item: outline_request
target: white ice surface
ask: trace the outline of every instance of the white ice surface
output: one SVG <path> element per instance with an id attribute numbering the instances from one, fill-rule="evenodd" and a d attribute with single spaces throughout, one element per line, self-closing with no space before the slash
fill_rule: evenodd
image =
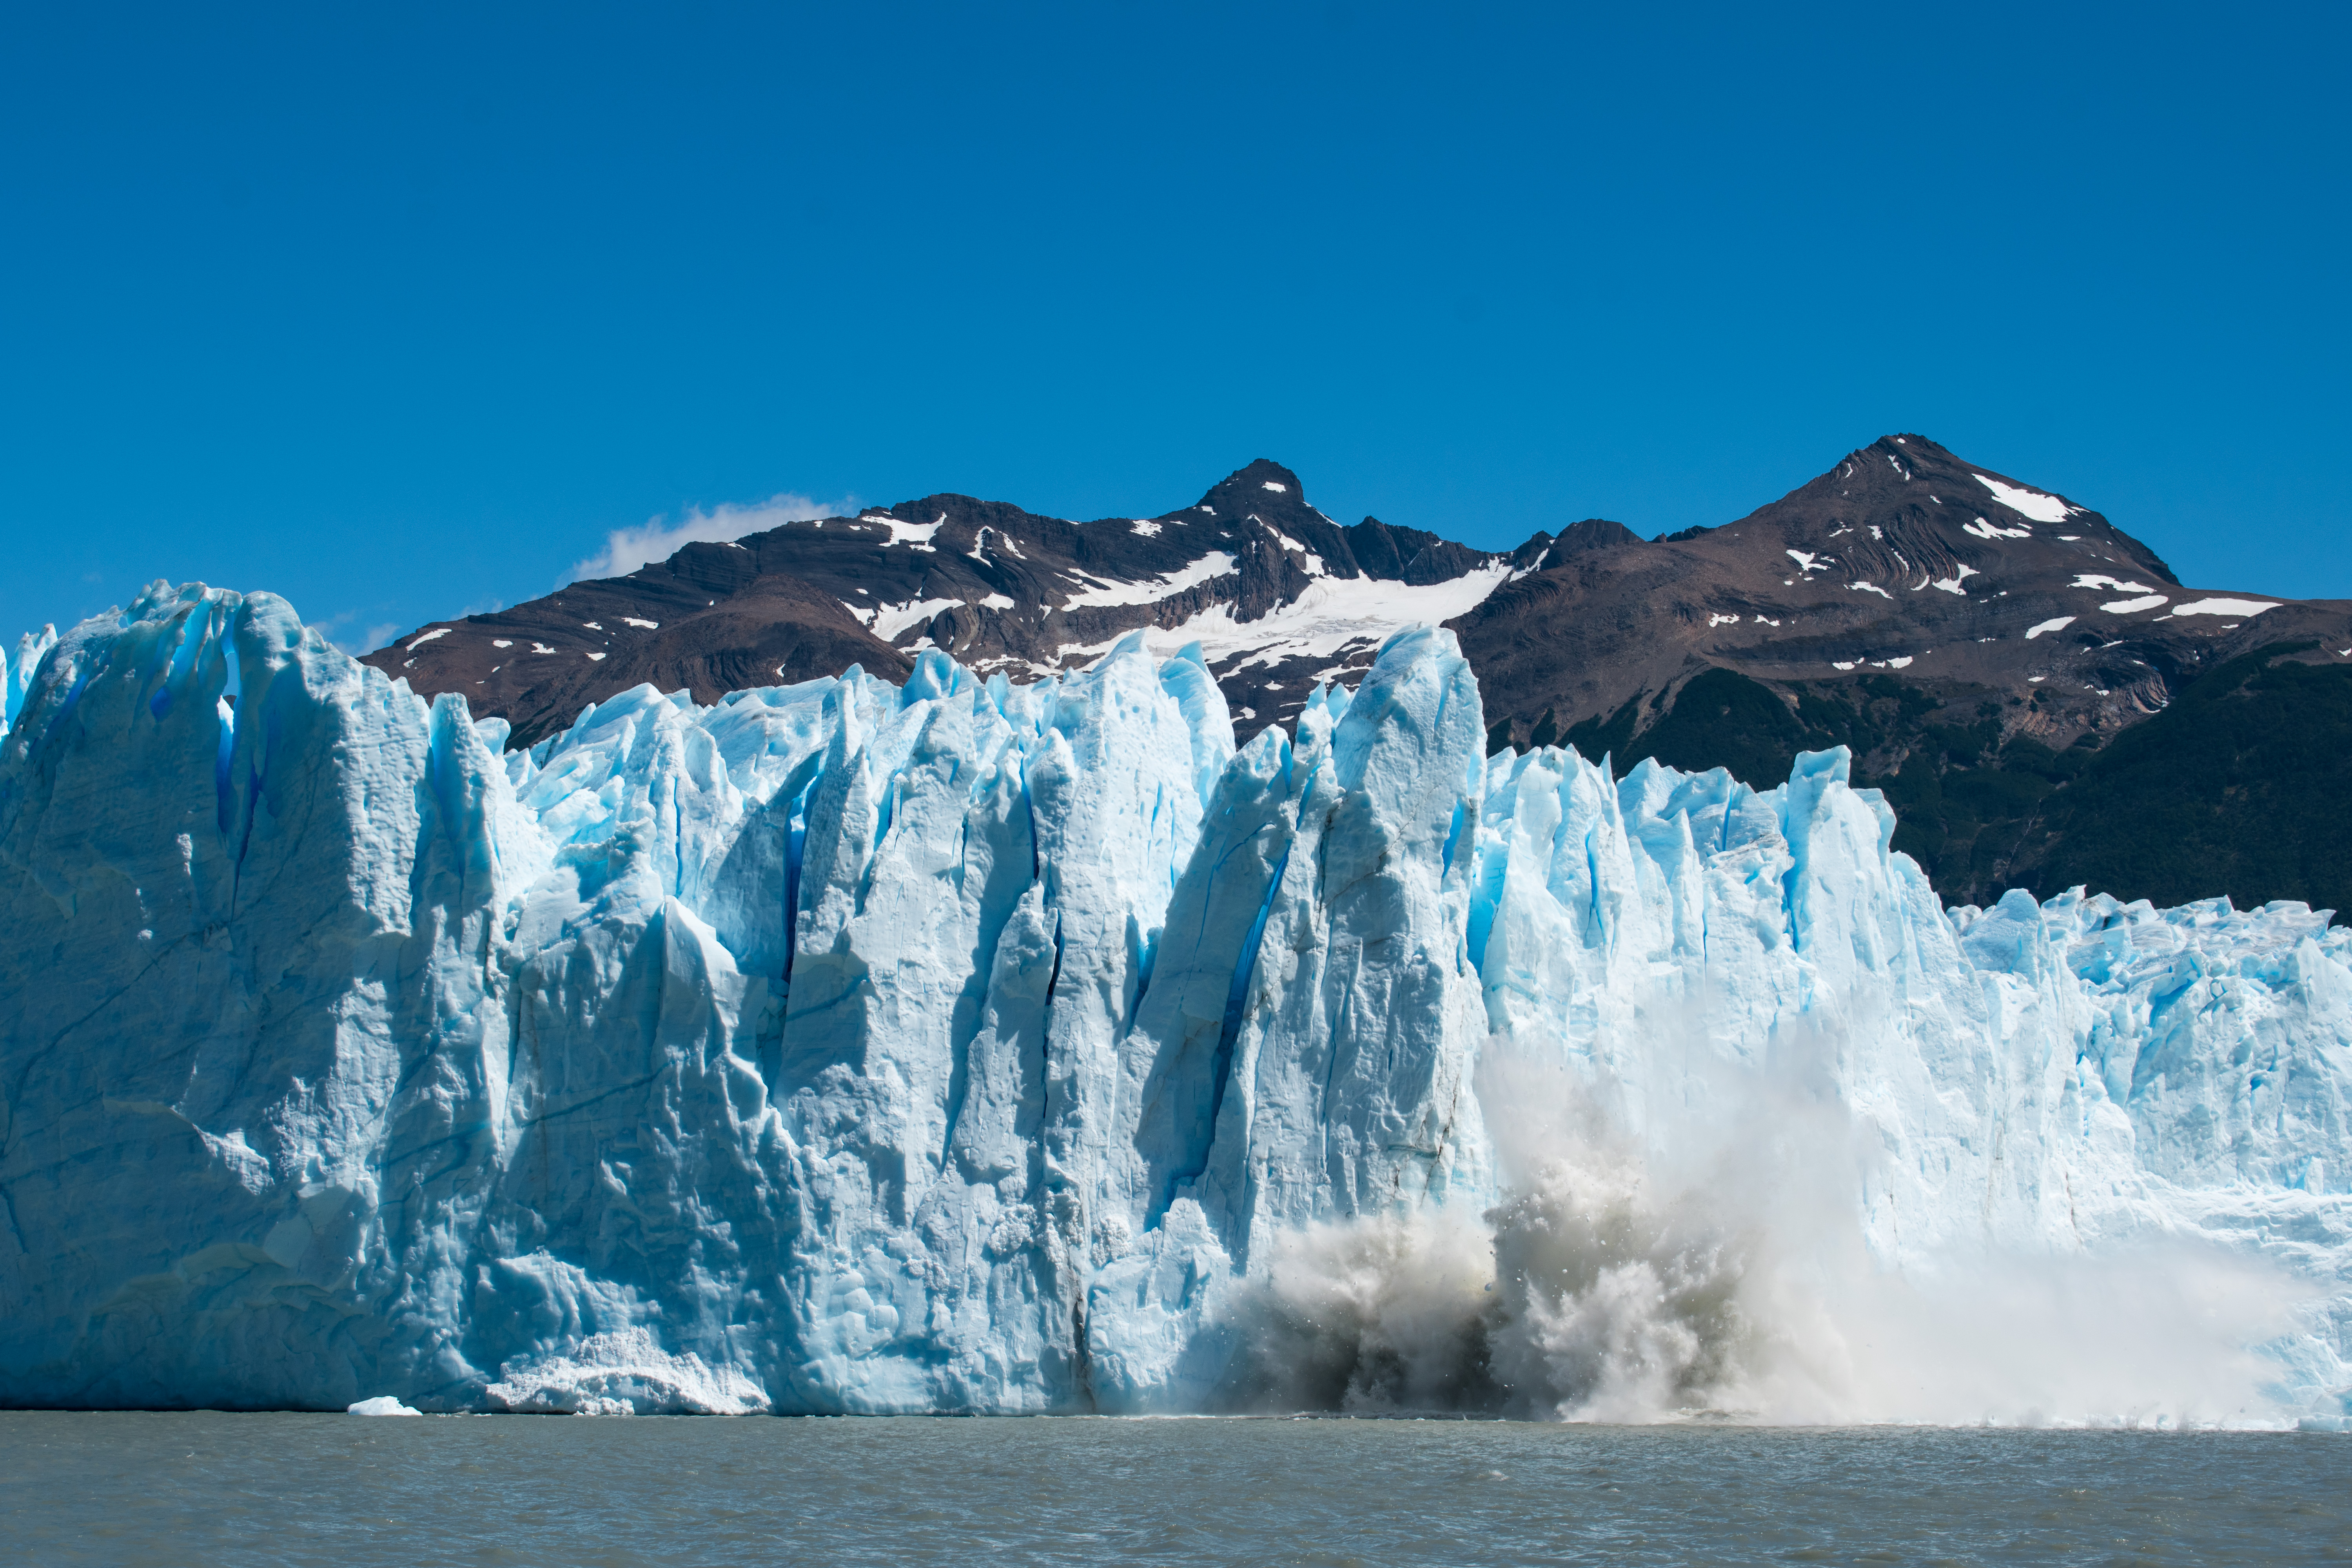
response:
<path id="1" fill-rule="evenodd" d="M 2047 633 L 2055 633 L 2073 624 L 2077 617 L 2072 616 L 2063 616 L 2042 621 L 2030 627 L 2025 634 L 2027 640 L 2032 640 Z"/>
<path id="2" fill-rule="evenodd" d="M 40 632 L 21 635 L 11 656 L 5 649 L 0 649 L 0 737 L 7 734 L 32 687 L 39 663 L 58 640 L 54 626 L 45 626 Z"/>
<path id="3" fill-rule="evenodd" d="M 910 523 L 885 514 L 870 514 L 860 519 L 864 523 L 887 525 L 890 536 L 884 547 L 903 544 L 917 550 L 936 552 L 936 546 L 930 542 L 939 529 L 945 521 L 944 514 L 929 523 Z"/>
<path id="4" fill-rule="evenodd" d="M 1231 605 L 1214 604 L 1171 628 L 1144 628 L 1145 647 L 1160 657 L 1171 656 L 1189 645 L 1199 645 L 1209 664 L 1221 669 L 1275 665 L 1293 658 L 1329 658 L 1352 647 L 1370 648 L 1403 628 L 1441 623 L 1473 609 L 1510 576 L 1507 560 L 1434 584 L 1412 584 L 1385 579 L 1316 577 L 1296 599 L 1253 621 L 1235 621 Z M 1121 638 L 1089 645 L 1066 645 L 1059 652 L 1065 667 L 1107 654 Z"/>
<path id="5" fill-rule="evenodd" d="M 2059 523 L 2074 510 L 2058 498 L 2001 482 L 1978 474 L 1979 482 L 1984 485 L 1997 501 L 2012 510 L 2033 521 L 2045 523 Z"/>
<path id="6" fill-rule="evenodd" d="M 709 709 L 639 686 L 525 752 L 452 694 L 428 701 L 332 648 L 276 597 L 161 586 L 57 643 L 0 750 L 0 1403 L 565 1411 L 1179 1410 L 1213 1407 L 1265 1368 L 1265 1334 L 1338 1331 L 1273 1301 L 1338 1301 L 1388 1277 L 1471 1311 L 1532 1413 L 1676 1409 L 1652 1373 L 1705 1336 L 1675 1292 L 1734 1300 L 1784 1376 L 1884 1356 L 1851 1313 L 1890 1289 L 1950 1306 L 1952 1334 L 2013 1323 L 1988 1376 L 2026 1355 L 2096 1356 L 2167 1280 L 2270 1269 L 2255 1378 L 2230 1419 L 2340 1418 L 2352 1381 L 2352 939 L 2302 906 L 2152 908 L 2076 895 L 1946 911 L 1841 752 L 1805 754 L 1772 790 L 1643 763 L 1620 781 L 1569 751 L 1485 756 L 1479 693 L 1447 633 L 1399 633 L 1355 692 L 1318 689 L 1297 722 L 1241 747 L 1199 654 L 1158 660 L 1137 633 L 1087 673 L 1017 688 L 924 653 L 903 690 L 862 675 L 737 693 Z M 2108 1318 L 2044 1332 L 1972 1295 L 1987 1276 L 2068 1280 L 2113 1267 L 2136 1282 Z M 1602 1246 L 1580 1286 L 1557 1250 L 1686 1179 L 1717 1198 Z M 1756 1184 L 1774 1149 L 1845 1161 L 1816 1189 Z M 1419 1268 L 1416 1237 L 1462 1237 L 1446 1270 Z M 1706 1228 L 1754 1190 L 1758 1230 Z"/>
<path id="7" fill-rule="evenodd" d="M 1979 517 L 1963 527 L 1964 532 L 1990 541 L 2006 538 L 2018 539 L 2032 537 L 2031 529 L 2006 529 Z"/>
<path id="8" fill-rule="evenodd" d="M 2256 616 L 2277 606 L 2277 603 L 2230 597 L 2209 597 L 2175 605 L 2169 614 L 2174 616 L 2202 615 L 2245 616 Z"/>
<path id="9" fill-rule="evenodd" d="M 1063 608 L 1074 609 L 1090 606 L 1128 605 L 1154 603 L 1218 577 L 1234 574 L 1238 567 L 1237 558 L 1226 552 L 1212 552 L 1199 559 L 1161 576 L 1137 582 L 1124 582 L 1088 577 L 1097 586 L 1072 593 L 1066 598 Z"/>
<path id="10" fill-rule="evenodd" d="M 908 629 L 928 622 L 943 610 L 957 607 L 965 603 L 961 598 L 940 597 L 878 605 L 872 612 L 864 612 L 852 605 L 852 613 L 864 619 L 870 614 L 873 633 L 884 641 L 892 641 Z"/>

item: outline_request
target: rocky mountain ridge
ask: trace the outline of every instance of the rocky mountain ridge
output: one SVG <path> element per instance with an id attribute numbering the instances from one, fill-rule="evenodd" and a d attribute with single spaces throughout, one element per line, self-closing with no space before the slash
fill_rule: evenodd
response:
<path id="1" fill-rule="evenodd" d="M 1015 682 L 1086 667 L 1136 633 L 1161 656 L 1195 642 L 1244 729 L 1292 721 L 1318 683 L 1357 679 L 1384 637 L 1405 626 L 1441 622 L 1455 630 L 1486 694 L 1490 749 L 1562 740 L 1623 770 L 1643 756 L 1759 779 L 1784 776 L 1796 752 L 1843 742 L 1855 751 L 1857 780 L 1884 788 L 1901 814 L 1897 839 L 1954 901 L 1990 902 L 2004 887 L 2075 876 L 2126 896 L 2195 897 L 2219 876 L 2235 897 L 2352 900 L 2352 872 L 2322 846 L 2280 857 L 2278 832 L 2236 805 L 2282 742 L 2308 748 L 2352 707 L 2352 604 L 2183 587 L 2158 555 L 2092 509 L 1957 456 L 1924 436 L 1887 436 L 1739 521 L 1646 540 L 1621 523 L 1592 518 L 1493 552 L 1371 519 L 1343 527 L 1314 507 L 1291 469 L 1259 459 L 1173 511 L 1077 523 L 951 493 L 684 549 L 625 578 L 581 583 L 513 609 L 425 626 L 366 658 L 425 695 L 454 689 L 530 745 L 640 681 L 709 702 L 726 691 L 838 673 L 853 663 L 896 682 L 927 647 Z M 2180 829 L 2178 854 L 2084 863 L 2064 847 L 2098 838 L 2069 814 L 2125 767 L 2150 773 L 2105 809 L 2168 809 L 2213 795 Z M 2245 742 L 2220 750 L 2185 736 L 2202 770 L 2176 780 L 2131 759 L 2189 724 L 2185 710 L 2120 762 L 2101 755 L 2111 742 L 2168 715 L 2184 691 L 2217 681 L 2198 725 L 2226 720 Z M 2242 723 L 2280 679 L 2296 680 L 2293 725 Z M 2310 789 L 2345 784 L 2321 757 Z"/>

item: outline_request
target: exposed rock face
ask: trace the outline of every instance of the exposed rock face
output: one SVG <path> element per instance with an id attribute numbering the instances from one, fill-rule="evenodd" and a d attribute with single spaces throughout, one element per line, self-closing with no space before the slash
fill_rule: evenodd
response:
<path id="1" fill-rule="evenodd" d="M 2033 728 L 2064 743 L 2084 728 L 2116 728 L 2162 709 L 2172 684 L 2220 653 L 2324 625 L 2341 629 L 2345 606 L 2311 607 L 2240 594 L 2229 614 L 2196 608 L 2217 595 L 2184 590 L 2155 553 L 2095 513 L 1961 459 L 1921 436 L 1893 436 L 1853 453 L 1830 472 L 1733 524 L 1543 560 L 1540 569 L 1501 588 L 1458 623 L 1466 647 L 1488 685 L 1508 692 L 1513 720 L 1532 726 L 1549 713 L 1561 731 L 1637 700 L 1643 710 L 1708 667 L 1786 685 L 1886 670 L 1910 684 L 1978 687 L 2040 700 Z"/>
<path id="2" fill-rule="evenodd" d="M 1509 573 L 1505 558 L 1372 520 L 1342 528 L 1311 506 L 1296 474 L 1263 459 L 1232 475 L 1193 504 L 1150 518 L 1073 522 L 961 495 L 940 494 L 851 517 L 793 523 L 728 544 L 695 543 L 625 578 L 582 583 L 513 609 L 419 627 L 364 659 L 427 695 L 456 690 L 477 714 L 507 717 L 521 746 L 569 725 L 583 706 L 645 681 L 712 702 L 727 691 L 840 673 L 853 662 L 890 681 L 904 679 L 915 653 L 936 647 L 979 671 L 1024 680 L 1090 664 L 1129 631 L 1152 628 L 1154 647 L 1198 639 L 1237 715 L 1260 721 L 1294 720 L 1318 679 L 1366 669 L 1381 637 L 1402 625 L 1440 622 L 1470 607 Z"/>
<path id="3" fill-rule="evenodd" d="M 2243 720 L 2239 708 L 2191 703 L 2158 730 L 2209 758 L 2201 769 L 2149 769 L 2097 755 L 2107 741 L 2162 713 L 2200 679 L 2352 747 L 2352 680 L 2315 670 L 2275 701 L 2238 661 L 2352 667 L 2352 605 L 2182 587 L 2155 553 L 2095 512 L 1907 435 L 1885 437 L 1741 521 L 1647 542 L 1621 523 L 1589 519 L 1498 555 L 1370 520 L 1343 529 L 1312 508 L 1296 474 L 1265 460 L 1236 472 L 1192 505 L 1150 518 L 1071 522 L 953 494 L 774 530 L 730 544 L 696 543 L 625 578 L 583 583 L 507 612 L 423 626 L 365 660 L 427 695 L 454 690 L 530 744 L 569 724 L 583 705 L 646 682 L 708 702 L 732 689 L 837 674 L 854 664 L 897 682 L 928 647 L 1020 681 L 1085 668 L 1134 630 L 1162 658 L 1194 641 L 1241 727 L 1294 722 L 1317 680 L 1357 678 L 1388 633 L 1416 623 L 1452 626 L 1486 690 L 1490 747 L 1562 742 L 1623 769 L 1643 756 L 1762 781 L 1784 776 L 1798 751 L 1843 743 L 1901 810 L 1905 848 L 1949 900 L 1990 901 L 2013 882 L 2053 895 L 2071 880 L 2170 900 L 2210 891 L 2352 904 L 2352 868 L 2323 844 L 2280 844 L 2351 779 L 2341 765 L 2271 757 L 2231 727 L 2229 746 L 2212 742 L 2215 715 Z M 2187 847 L 2170 859 L 2090 848 L 2071 786 L 2094 782 L 2102 814 L 2221 812 L 2168 836 Z"/>
<path id="4" fill-rule="evenodd" d="M 2263 647 L 2289 664 L 2352 667 L 2352 604 L 2183 587 L 2156 553 L 2095 512 L 1958 457 L 1922 436 L 1885 437 L 1780 500 L 1723 527 L 1543 560 L 1453 624 L 1487 693 L 1494 743 L 1563 741 L 1624 767 L 1647 755 L 1681 766 L 1726 765 L 1744 778 L 1776 778 L 1802 749 L 1844 743 L 1856 753 L 1856 777 L 1885 787 L 1904 820 L 1895 846 L 1916 856 L 1948 900 L 1990 901 L 2013 884 L 2051 896 L 2081 879 L 2128 896 L 2180 897 L 2182 881 L 2256 903 L 2273 897 L 2352 902 L 2352 877 L 2323 852 L 2281 858 L 2176 851 L 2189 865 L 2069 858 L 2072 781 L 2127 766 L 2096 754 L 2115 736 L 2161 715 L 2200 678 L 2240 690 L 2247 677 L 2235 661 Z M 2231 804 L 2261 770 L 2219 763 L 2206 770 L 2160 769 L 2115 795 L 2118 811 L 2170 812 L 2184 791 L 2230 816 L 2221 837 L 2297 833 L 2319 814 L 2282 806 L 2273 780 L 2261 827 Z M 2298 699 L 2305 721 L 2332 735 L 2352 724 L 2352 672 L 2329 669 Z M 2195 703 L 2158 726 L 2192 749 L 2214 710 Z M 2341 765 L 2295 795 L 2311 806 L 2352 778 Z"/>

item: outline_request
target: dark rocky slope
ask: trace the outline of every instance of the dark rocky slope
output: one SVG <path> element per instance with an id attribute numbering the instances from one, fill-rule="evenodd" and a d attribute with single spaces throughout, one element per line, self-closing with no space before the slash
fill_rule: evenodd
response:
<path id="1" fill-rule="evenodd" d="M 1901 816 L 1895 845 L 1916 857 L 1948 900 L 1985 902 L 2013 883 L 2047 894 L 2082 879 L 2128 898 L 2193 887 L 2258 902 L 2279 897 L 2352 900 L 2352 880 L 2280 874 L 2286 861 L 2322 863 L 2301 851 L 2219 858 L 2179 842 L 2134 858 L 2086 848 L 2096 836 L 2075 785 L 2099 779 L 2103 812 L 2153 824 L 2181 795 L 2208 792 L 2228 832 L 2296 839 L 2324 832 L 2325 798 L 2307 772 L 2300 786 L 2257 782 L 2271 754 L 2260 746 L 2213 753 L 2201 731 L 2237 708 L 2174 701 L 2237 658 L 2268 647 L 2279 667 L 2255 683 L 2303 679 L 2304 723 L 2321 734 L 2344 722 L 2342 700 L 2321 695 L 2352 689 L 2352 604 L 2184 588 L 2157 555 L 2097 514 L 1905 434 L 1853 453 L 1830 472 L 1731 525 L 1583 553 L 1505 584 L 1455 626 L 1488 696 L 1494 742 L 1562 740 L 1623 767 L 1646 755 L 1685 767 L 1722 764 L 1752 782 L 1782 777 L 1796 751 L 1843 742 L 1855 751 L 1857 779 L 1884 788 Z M 2177 773 L 2101 762 L 2102 748 L 2144 725 L 2147 735 L 2128 756 L 2196 752 L 2207 763 Z M 2273 803 L 2259 827 L 2251 803 Z"/>
<path id="2" fill-rule="evenodd" d="M 1851 745 L 1859 781 L 1884 788 L 1902 816 L 1897 837 L 1951 900 L 1985 902 L 2013 883 L 2048 894 L 2076 879 L 2128 897 L 2300 898 L 2338 908 L 2352 902 L 2352 879 L 2325 826 L 2352 752 L 2352 604 L 2184 588 L 2155 553 L 2097 514 L 1908 435 L 1885 437 L 1740 521 L 1648 541 L 1620 523 L 1589 519 L 1498 555 L 1370 520 L 1342 528 L 1311 506 L 1295 473 L 1260 460 L 1172 512 L 1076 523 L 953 494 L 685 549 L 625 578 L 582 583 L 512 610 L 424 626 L 367 658 L 425 692 L 462 691 L 478 715 L 503 714 L 525 745 L 568 723 L 583 705 L 646 680 L 709 701 L 732 689 L 835 673 L 854 662 L 897 680 L 926 647 L 1019 680 L 1083 665 L 1139 629 L 1165 652 L 1199 640 L 1244 731 L 1293 717 L 1317 680 L 1352 679 L 1394 626 L 1438 619 L 1455 628 L 1481 681 L 1496 746 L 1560 741 L 1625 768 L 1644 756 L 1773 783 L 1800 749 Z"/>
<path id="3" fill-rule="evenodd" d="M 709 702 L 730 689 L 837 673 L 853 661 L 896 681 L 919 649 L 939 647 L 975 669 L 1024 680 L 1089 662 L 1135 629 L 1169 634 L 1154 643 L 1201 639 L 1235 712 L 1264 722 L 1293 717 L 1317 681 L 1360 672 L 1391 626 L 1446 618 L 1475 604 L 1510 569 L 1507 559 L 1371 519 L 1343 528 L 1312 507 L 1291 471 L 1262 459 L 1231 476 L 1193 504 L 1149 518 L 1073 522 L 961 495 L 940 494 L 851 517 L 793 523 L 729 543 L 697 543 L 624 578 L 581 583 L 515 608 L 420 627 L 365 658 L 424 692 L 461 691 L 476 714 L 508 717 L 516 744 L 528 744 L 570 723 L 583 705 L 645 681 Z"/>

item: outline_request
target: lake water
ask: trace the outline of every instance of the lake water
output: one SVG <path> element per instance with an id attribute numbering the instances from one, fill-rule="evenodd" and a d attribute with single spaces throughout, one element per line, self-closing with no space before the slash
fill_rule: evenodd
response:
<path id="1" fill-rule="evenodd" d="M 2288 1434 L 1612 1427 L 1393 1420 L 389 1418 L 304 1415 L 0 1413 L 0 1560 L 35 1563 L 394 1564 L 1073 1563 L 1238 1562 L 1307 1564 L 1679 1563 L 2352 1563 L 2352 1436 Z"/>

